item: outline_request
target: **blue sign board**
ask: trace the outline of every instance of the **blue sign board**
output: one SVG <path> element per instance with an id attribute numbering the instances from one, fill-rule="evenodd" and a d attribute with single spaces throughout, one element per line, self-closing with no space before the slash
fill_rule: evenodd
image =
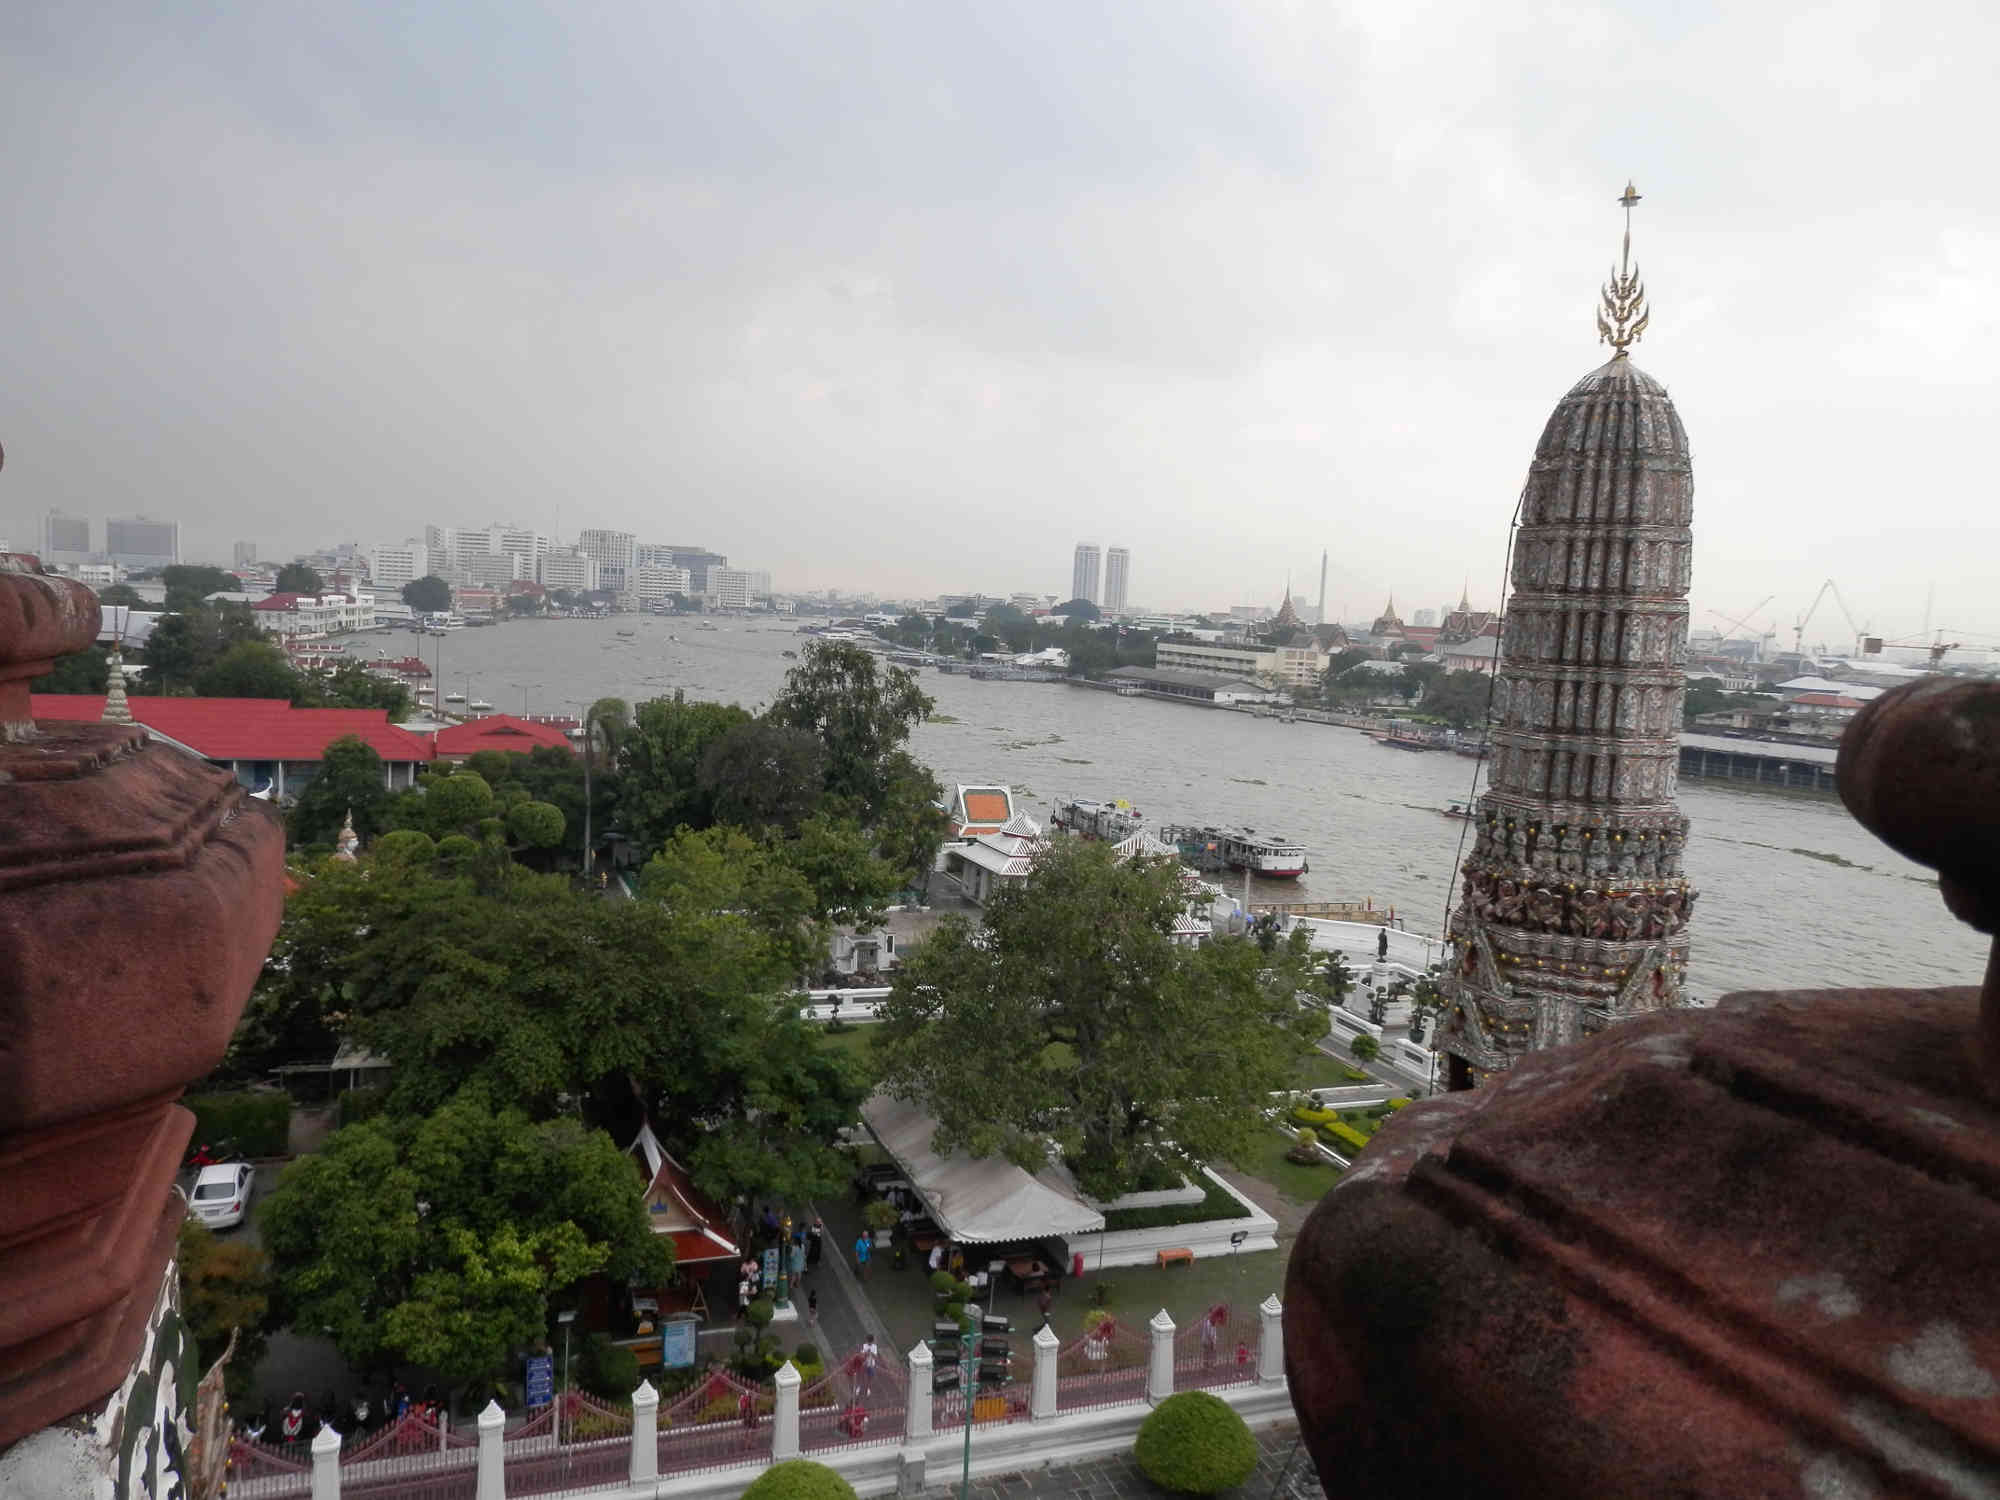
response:
<path id="1" fill-rule="evenodd" d="M 527 1407 L 532 1408 L 548 1405 L 553 1400 L 553 1383 L 554 1361 L 552 1355 L 528 1356 L 525 1362 L 524 1382 Z"/>
<path id="2" fill-rule="evenodd" d="M 779 1251 L 775 1248 L 767 1248 L 762 1253 L 762 1289 L 775 1295 L 776 1285 L 779 1273 Z"/>
<path id="3" fill-rule="evenodd" d="M 666 1320 L 662 1327 L 662 1366 L 669 1369 L 692 1368 L 695 1362 L 697 1321 L 694 1317 Z"/>

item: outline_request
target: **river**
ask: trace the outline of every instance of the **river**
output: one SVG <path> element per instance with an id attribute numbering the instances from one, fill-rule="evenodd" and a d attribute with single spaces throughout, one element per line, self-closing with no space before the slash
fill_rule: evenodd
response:
<path id="1" fill-rule="evenodd" d="M 919 677 L 938 714 L 915 732 L 911 749 L 946 783 L 1009 783 L 1041 819 L 1058 796 L 1124 797 L 1156 821 L 1242 824 L 1304 843 L 1312 870 L 1297 882 L 1258 883 L 1258 899 L 1362 900 L 1393 907 L 1411 931 L 1440 932 L 1463 823 L 1436 810 L 1471 793 L 1477 763 L 1457 756 L 1393 751 L 1350 729 L 1278 721 L 1055 684 L 989 682 L 925 671 Z M 1704 1001 L 1738 988 L 1975 984 L 1984 970 L 1985 941 L 1946 913 L 1930 872 L 1885 848 L 1834 800 L 1690 782 L 1680 795 L 1692 824 L 1685 867 L 1702 894 L 1693 927 L 1689 991 Z M 718 619 L 706 630 L 695 620 L 624 616 L 612 620 L 515 622 L 433 638 L 367 636 L 349 640 L 357 654 L 407 655 L 417 640 L 427 662 L 443 650 L 444 690 L 492 701 L 500 712 L 568 713 L 603 695 L 638 701 L 675 692 L 761 708 L 775 696 L 803 638 L 779 619 Z"/>

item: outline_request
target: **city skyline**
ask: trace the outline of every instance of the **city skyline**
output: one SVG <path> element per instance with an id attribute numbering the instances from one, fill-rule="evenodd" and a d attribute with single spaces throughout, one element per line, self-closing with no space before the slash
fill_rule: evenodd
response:
<path id="1" fill-rule="evenodd" d="M 1905 640 L 1930 623 L 1983 645 L 2000 639 L 1989 575 L 2000 527 L 1972 472 L 1986 399 L 1981 336 L 2000 316 L 1986 265 L 2000 220 L 1932 141 L 1983 136 L 1995 113 L 1979 62 L 2000 21 L 1975 5 L 1941 4 L 1919 25 L 1838 3 L 1809 25 L 1749 9 L 1694 20 L 1641 5 L 1590 4 L 1539 22 L 1465 6 L 1447 26 L 1384 9 L 1195 6 L 1158 19 L 1064 15 L 1059 47 L 1044 9 L 805 17 L 748 3 L 720 10 L 389 15 L 359 8 L 301 19 L 236 7 L 191 30 L 141 5 L 16 10 L 1 24 L 0 77 L 18 151 L 0 169 L 23 230 L 2 298 L 13 356 L 0 374 L 0 533 L 21 547 L 47 512 L 178 519 L 183 557 L 230 560 L 235 540 L 287 557 L 330 535 L 397 546 L 407 514 L 510 513 L 548 532 L 704 533 L 793 591 L 1018 587 L 1086 505 L 1100 534 L 1144 538 L 1143 604 L 1166 609 L 1265 599 L 1330 546 L 1328 598 L 1358 613 L 1382 576 L 1413 598 L 1452 600 L 1465 573 L 1497 581 L 1540 399 L 1599 364 L 1590 294 L 1616 253 L 1616 192 L 1631 177 L 1645 196 L 1634 230 L 1656 309 L 1640 358 L 1704 435 L 1695 471 L 1714 527 L 1698 526 L 1694 615 L 1789 628 L 1831 576 L 1863 626 Z M 967 569 L 961 523 L 1007 518 Z M 1770 379 L 1777 358 L 1812 370 L 1809 382 Z M 1102 88 L 1105 55 L 1119 56 L 1120 91 Z"/>

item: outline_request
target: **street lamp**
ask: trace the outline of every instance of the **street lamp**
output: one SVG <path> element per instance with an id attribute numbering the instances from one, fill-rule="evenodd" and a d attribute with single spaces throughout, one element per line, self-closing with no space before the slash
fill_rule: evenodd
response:
<path id="1" fill-rule="evenodd" d="M 576 1316 L 575 1309 L 567 1309 L 557 1313 L 557 1322 L 562 1326 L 564 1335 L 563 1364 L 563 1393 L 566 1398 L 570 1383 L 570 1327 Z M 558 1399 L 555 1427 L 556 1440 L 559 1448 L 562 1440 L 562 1417 L 563 1401 Z"/>
<path id="2" fill-rule="evenodd" d="M 958 1500 L 969 1500 L 969 1486 L 970 1444 L 978 1383 L 978 1370 L 975 1349 L 976 1338 L 972 1323 L 967 1321 L 961 1324 L 961 1340 L 963 1349 L 960 1386 L 964 1432 L 961 1483 Z"/>

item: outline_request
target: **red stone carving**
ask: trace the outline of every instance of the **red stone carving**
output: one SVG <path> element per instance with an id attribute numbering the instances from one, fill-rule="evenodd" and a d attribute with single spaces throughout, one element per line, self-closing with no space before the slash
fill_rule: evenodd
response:
<path id="1" fill-rule="evenodd" d="M 97 1401 L 117 1387 L 135 1356 L 185 1207 L 173 1182 L 193 1121 L 174 1100 L 220 1059 L 274 934 L 282 906 L 283 828 L 225 773 L 151 741 L 138 725 L 30 724 L 25 683 L 55 658 L 90 645 L 100 622 L 96 599 L 81 584 L 43 574 L 34 557 L 0 554 L 0 905 L 0 1285 L 0 1447 Z"/>
<path id="2" fill-rule="evenodd" d="M 1846 1495 L 1961 1496 L 1994 1491 L 2000 1467 L 2000 1054 L 1971 1044 L 2000 1007 L 2000 959 L 1985 990 L 1769 992 L 1727 996 L 1713 1012 L 1674 1010 L 1638 1017 L 1577 1046 L 1531 1054 L 1486 1088 L 1413 1105 L 1386 1127 L 1305 1224 L 1289 1265 L 1284 1326 L 1292 1397 L 1321 1473 L 1359 1495 L 1511 1497 Z M 1939 867 L 1953 911 L 1992 931 L 2000 906 L 2000 684 L 1938 683 L 1898 688 L 1857 716 L 1840 751 L 1839 786 L 1854 813 L 1902 851 Z"/>

